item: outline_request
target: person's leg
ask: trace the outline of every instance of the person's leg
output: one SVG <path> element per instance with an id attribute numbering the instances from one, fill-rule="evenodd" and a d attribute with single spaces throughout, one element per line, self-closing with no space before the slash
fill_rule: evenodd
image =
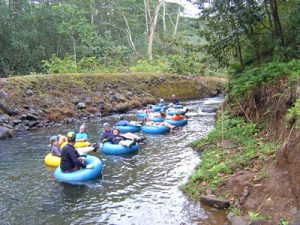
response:
<path id="1" fill-rule="evenodd" d="M 124 147 L 129 147 L 135 142 L 131 140 L 121 140 L 119 143 L 119 145 L 126 146 Z"/>
<path id="2" fill-rule="evenodd" d="M 128 139 L 134 139 L 134 138 L 138 139 L 140 137 L 138 135 L 128 132 L 128 133 L 121 135 L 124 137 Z"/>
<path id="3" fill-rule="evenodd" d="M 76 149 L 79 154 L 80 155 L 85 154 L 94 150 L 94 147 L 91 146 L 89 147 L 78 148 Z"/>
<path id="4" fill-rule="evenodd" d="M 167 127 L 171 129 L 171 130 L 176 126 L 173 126 L 170 124 L 166 122 L 162 122 L 162 125 Z"/>

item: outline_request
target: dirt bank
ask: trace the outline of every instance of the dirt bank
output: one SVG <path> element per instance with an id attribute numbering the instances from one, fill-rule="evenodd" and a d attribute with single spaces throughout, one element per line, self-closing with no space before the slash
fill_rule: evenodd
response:
<path id="1" fill-rule="evenodd" d="M 194 196 L 213 194 L 229 201 L 231 206 L 228 212 L 238 217 L 238 221 L 244 220 L 246 224 L 266 224 L 270 225 L 279 224 L 300 224 L 300 169 L 299 164 L 300 156 L 299 152 L 300 146 L 299 142 L 300 134 L 294 120 L 288 121 L 287 114 L 300 96 L 299 89 L 299 83 L 291 85 L 287 78 L 277 79 L 273 84 L 266 84 L 255 88 L 248 96 L 241 99 L 228 99 L 224 106 L 226 112 L 223 120 L 219 112 L 217 128 L 206 139 L 201 140 L 194 145 L 202 152 L 202 162 L 185 189 Z M 205 168 L 206 172 L 201 173 Z M 239 222 L 234 224 L 243 224 Z"/>
<path id="2" fill-rule="evenodd" d="M 199 77 L 200 78 L 190 78 L 186 76 L 172 75 L 130 74 L 61 74 L 59 75 L 40 75 L 17 77 L 4 79 L 0 79 L 0 126 L 2 126 L 2 133 L 4 128 L 22 132 L 31 129 L 50 126 L 60 123 L 71 123 L 79 119 L 83 120 L 97 116 L 99 117 L 110 113 L 123 112 L 133 108 L 138 108 L 151 103 L 155 103 L 158 96 L 168 100 L 172 94 L 176 94 L 180 100 L 213 96 L 224 90 L 224 79 Z"/>

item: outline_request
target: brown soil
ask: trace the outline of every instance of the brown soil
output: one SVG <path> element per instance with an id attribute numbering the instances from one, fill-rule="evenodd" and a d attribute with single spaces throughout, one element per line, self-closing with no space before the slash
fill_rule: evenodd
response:
<path id="1" fill-rule="evenodd" d="M 235 108 L 230 111 L 235 115 L 243 116 L 247 120 L 261 124 L 266 128 L 258 135 L 264 136 L 264 140 L 281 144 L 275 157 L 266 157 L 263 161 L 253 160 L 251 168 L 246 168 L 247 171 L 242 170 L 238 171 L 228 178 L 224 185 L 218 189 L 218 193 L 222 194 L 226 193 L 226 196 L 233 204 L 241 209 L 246 219 L 248 218 L 248 212 L 258 212 L 267 219 L 258 224 L 279 224 L 281 219 L 286 219 L 292 224 L 300 224 L 300 169 L 299 165 L 300 159 L 300 132 L 294 126 L 285 124 L 285 116 L 288 109 L 299 96 L 295 91 L 297 87 L 290 87 L 286 80 L 282 79 L 272 86 L 267 86 L 256 88 L 248 98 L 239 104 L 235 104 Z"/>

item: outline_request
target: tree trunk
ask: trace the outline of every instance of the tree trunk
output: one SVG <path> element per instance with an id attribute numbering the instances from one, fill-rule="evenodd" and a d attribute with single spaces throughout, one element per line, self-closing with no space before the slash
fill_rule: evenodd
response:
<path id="1" fill-rule="evenodd" d="M 173 39 L 175 39 L 178 28 L 179 21 L 180 17 L 180 8 L 181 0 L 179 5 L 178 3 L 178 10 L 177 14 L 176 21 L 174 28 L 173 35 Z"/>
<path id="2" fill-rule="evenodd" d="M 284 38 L 282 30 L 282 28 L 280 20 L 278 13 L 278 11 L 277 0 L 270 0 L 270 6 L 273 19 L 274 23 L 275 31 L 275 35 L 280 39 L 281 45 L 284 45 Z"/>
<path id="3" fill-rule="evenodd" d="M 154 39 L 156 26 L 160 8 L 161 8 L 163 2 L 159 0 L 156 3 L 154 14 L 152 18 L 149 20 L 151 21 L 150 26 L 150 30 L 148 38 L 147 50 L 148 58 L 149 60 L 153 60 L 153 41 Z M 149 0 L 147 0 L 148 4 L 147 3 L 148 10 L 147 8 L 148 15 L 150 15 Z"/>

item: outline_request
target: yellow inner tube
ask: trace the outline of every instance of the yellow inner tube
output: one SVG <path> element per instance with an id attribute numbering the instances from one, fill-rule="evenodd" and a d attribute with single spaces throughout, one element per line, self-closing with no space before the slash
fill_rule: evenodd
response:
<path id="1" fill-rule="evenodd" d="M 44 160 L 46 165 L 54 167 L 58 167 L 60 165 L 61 159 L 60 157 L 56 156 L 54 156 L 50 153 L 49 153 L 46 155 Z"/>
<path id="2" fill-rule="evenodd" d="M 90 142 L 76 142 L 74 146 L 76 148 L 74 149 L 86 147 L 90 146 Z"/>

